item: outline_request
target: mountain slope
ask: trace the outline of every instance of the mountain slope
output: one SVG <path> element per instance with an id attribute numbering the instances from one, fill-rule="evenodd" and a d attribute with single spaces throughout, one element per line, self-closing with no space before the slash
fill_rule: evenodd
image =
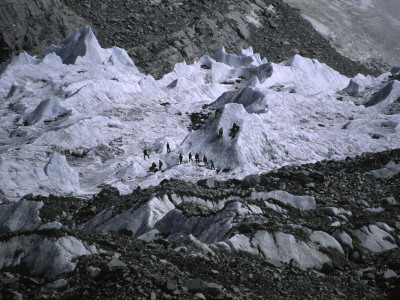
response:
<path id="1" fill-rule="evenodd" d="M 400 33 L 399 27 L 400 11 L 399 1 L 391 0 L 380 2 L 372 1 L 368 0 L 364 1 L 330 1 L 322 0 L 314 1 L 312 6 L 303 1 L 293 0 L 285 0 L 285 2 L 294 7 L 300 9 L 302 16 L 310 22 L 316 30 L 329 40 L 338 51 L 344 55 L 362 63 L 368 65 L 380 65 L 385 69 L 400 64 L 400 58 L 399 53 L 400 45 L 399 41 Z"/>
<path id="2" fill-rule="evenodd" d="M 4 62 L 11 57 L 21 53 L 23 51 L 27 51 L 32 54 L 36 54 L 46 46 L 51 44 L 68 35 L 78 27 L 86 25 L 86 22 L 65 5 L 62 1 L 56 0 L 38 0 L 36 1 L 22 0 L 15 1 L 11 0 L 3 0 L 0 4 L 0 62 Z"/>
<path id="3" fill-rule="evenodd" d="M 0 65 L 0 111 L 3 121 L 0 126 L 0 254 L 1 297 L 58 298 L 94 297 L 123 298 L 225 298 L 293 298 L 306 292 L 320 298 L 334 294 L 344 298 L 382 298 L 398 293 L 400 228 L 399 223 L 399 105 L 400 93 L 398 68 L 377 77 L 358 75 L 351 79 L 320 62 L 298 55 L 279 63 L 269 62 L 249 48 L 230 55 L 221 48 L 214 57 L 204 56 L 192 64 L 181 63 L 159 80 L 140 72 L 125 50 L 118 48 L 102 49 L 90 27 L 83 27 L 35 57 L 24 53 Z M 187 161 L 189 152 L 213 159 L 216 169 L 206 163 Z M 217 136 L 221 126 L 224 130 L 222 136 Z M 172 151 L 165 149 L 168 141 Z"/>

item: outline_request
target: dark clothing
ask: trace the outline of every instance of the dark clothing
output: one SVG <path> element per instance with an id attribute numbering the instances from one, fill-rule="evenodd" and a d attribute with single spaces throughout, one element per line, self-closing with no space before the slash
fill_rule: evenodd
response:
<path id="1" fill-rule="evenodd" d="M 235 138 L 237 132 L 239 131 L 240 127 L 235 124 L 237 123 L 234 123 L 230 131 L 230 133 L 231 139 Z"/>
<path id="2" fill-rule="evenodd" d="M 220 112 L 220 110 L 218 109 L 216 109 L 215 116 L 216 119 L 218 119 Z"/>
<path id="3" fill-rule="evenodd" d="M 218 119 L 220 111 L 219 109 L 216 109 L 215 116 L 216 119 Z"/>
<path id="4" fill-rule="evenodd" d="M 159 170 L 161 171 L 163 164 L 161 160 L 159 160 Z"/>
<path id="5" fill-rule="evenodd" d="M 150 157 L 148 154 L 147 149 L 144 149 L 143 152 L 144 156 L 144 160 L 146 160 L 146 155 L 149 159 Z"/>
<path id="6" fill-rule="evenodd" d="M 189 156 L 189 162 L 191 162 L 192 161 L 193 163 L 192 155 L 190 151 Z"/>
<path id="7" fill-rule="evenodd" d="M 167 150 L 167 153 L 171 152 L 169 143 L 168 142 L 166 146 Z"/>
<path id="8" fill-rule="evenodd" d="M 214 160 L 210 160 L 211 167 L 210 165 L 211 170 L 212 169 L 216 169 L 215 168 L 213 161 Z"/>
<path id="9" fill-rule="evenodd" d="M 180 165 L 181 164 L 182 164 L 183 157 L 181 153 L 179 156 Z"/>
<path id="10" fill-rule="evenodd" d="M 199 163 L 199 155 L 197 152 L 195 155 L 195 162 L 198 163 Z"/>
<path id="11" fill-rule="evenodd" d="M 156 169 L 157 166 L 156 163 L 153 162 L 150 168 L 148 169 L 152 172 L 156 172 L 157 171 L 157 167 Z"/>
<path id="12" fill-rule="evenodd" d="M 208 162 L 206 157 L 204 154 L 203 161 L 205 164 L 206 165 L 208 165 Z"/>

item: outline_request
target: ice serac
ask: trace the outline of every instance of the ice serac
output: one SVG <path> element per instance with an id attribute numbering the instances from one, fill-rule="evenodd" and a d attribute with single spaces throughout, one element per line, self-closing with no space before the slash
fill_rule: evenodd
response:
<path id="1" fill-rule="evenodd" d="M 35 234 L 27 235 L 15 236 L 0 242 L 0 269 L 7 267 L 15 267 L 23 264 L 28 268 L 31 275 L 48 277 L 57 275 L 65 272 L 69 272 L 74 270 L 76 266 L 74 259 L 80 256 L 93 254 L 97 253 L 97 249 L 94 247 L 87 248 L 81 241 L 71 236 L 66 236 L 58 238 L 50 238 Z"/>
<path id="2" fill-rule="evenodd" d="M 25 116 L 25 121 L 26 125 L 31 125 L 38 122 L 43 121 L 50 121 L 54 120 L 59 117 L 71 113 L 71 111 L 62 106 L 59 100 L 51 98 L 53 99 L 47 99 L 42 101 L 36 108 L 36 109 Z"/>
<path id="3" fill-rule="evenodd" d="M 265 94 L 258 89 L 260 83 L 256 75 L 246 86 L 236 91 L 228 91 L 222 94 L 216 101 L 212 103 L 212 106 L 221 110 L 225 104 L 232 103 L 242 104 L 248 113 L 265 113 L 268 111 L 268 107 L 267 98 Z"/>
<path id="4" fill-rule="evenodd" d="M 78 192 L 79 188 L 79 178 L 78 174 L 74 169 L 69 166 L 65 156 L 55 151 L 50 158 L 48 162 L 44 168 L 44 171 L 47 176 L 52 184 L 57 187 L 65 193 L 71 193 Z"/>
<path id="5" fill-rule="evenodd" d="M 272 75 L 272 82 L 278 82 L 282 83 L 286 81 L 295 82 L 299 85 L 308 87 L 317 91 L 334 91 L 343 89 L 349 84 L 349 78 L 342 75 L 325 64 L 318 61 L 319 60 L 306 58 L 297 54 L 288 60 L 283 62 L 278 65 L 274 65 L 275 72 Z M 279 66 L 290 67 L 289 69 L 283 69 Z"/>
<path id="6" fill-rule="evenodd" d="M 354 78 L 350 79 L 350 81 L 346 88 L 343 89 L 343 92 L 353 97 L 362 97 L 366 92 L 366 85 L 371 84 L 373 80 L 371 77 L 362 75 L 363 74 L 359 74 L 354 77 Z"/>
<path id="7" fill-rule="evenodd" d="M 292 206 L 301 210 L 308 210 L 316 208 L 316 202 L 314 197 L 310 196 L 300 196 L 292 195 L 285 191 L 277 190 L 278 191 L 264 192 L 252 192 L 251 197 L 253 199 L 262 199 L 264 200 L 273 199 L 288 205 Z"/>
<path id="8" fill-rule="evenodd" d="M 336 251 L 339 255 L 343 255 L 344 251 L 338 241 L 328 234 L 321 231 L 315 231 L 310 234 L 308 242 L 298 239 L 292 234 L 281 232 L 271 232 L 262 230 L 257 232 L 250 238 L 242 234 L 237 234 L 231 237 L 227 242 L 233 252 L 247 252 L 252 254 L 261 255 L 265 258 L 270 259 L 274 259 L 285 262 L 288 262 L 293 259 L 297 261 L 301 266 L 309 268 L 314 267 L 321 268 L 324 263 L 331 260 L 321 249 L 331 249 L 331 251 Z"/>
<path id="9" fill-rule="evenodd" d="M 369 250 L 375 252 L 381 252 L 389 250 L 397 247 L 394 239 L 391 234 L 379 228 L 375 225 L 370 225 L 368 226 L 364 226 L 357 230 L 354 230 L 354 233 L 362 245 Z"/>
<path id="10" fill-rule="evenodd" d="M 97 40 L 90 27 L 86 25 L 86 27 L 79 28 L 66 38 L 55 45 L 49 47 L 42 51 L 40 57 L 43 58 L 50 53 L 54 53 L 59 56 L 64 64 L 74 64 L 79 61 L 89 63 L 112 65 L 134 66 L 133 62 L 129 57 L 125 50 L 115 47 L 108 49 L 102 49 Z"/>
<path id="11" fill-rule="evenodd" d="M 242 216 L 249 215 L 252 213 L 250 209 L 245 203 L 233 202 L 214 214 L 208 214 L 204 216 L 199 215 L 187 216 L 178 209 L 171 210 L 165 217 L 156 224 L 156 229 L 161 232 L 169 233 L 168 239 L 175 239 L 189 234 L 193 235 L 202 242 L 208 244 L 222 241 L 226 239 L 233 225 L 235 217 L 239 218 Z"/>
<path id="12" fill-rule="evenodd" d="M 391 73 L 390 78 L 394 80 L 400 80 L 400 68 L 399 66 L 395 66 L 391 68 L 390 73 Z"/>
<path id="13" fill-rule="evenodd" d="M 133 207 L 123 213 L 118 215 L 101 225 L 96 228 L 99 230 L 103 230 L 118 231 L 122 229 L 131 231 L 133 235 L 140 235 L 148 231 L 153 228 L 157 221 L 163 218 L 170 210 L 174 209 L 174 205 L 165 197 L 162 199 L 155 197 L 139 208 Z"/>
<path id="14" fill-rule="evenodd" d="M 389 114 L 398 114 L 400 111 L 400 82 L 396 80 L 388 81 L 384 87 L 383 87 L 373 95 L 370 98 L 364 105 L 367 107 L 372 106 L 376 107 L 384 113 Z"/>
<path id="15" fill-rule="evenodd" d="M 179 150 L 183 153 L 200 153 L 211 159 L 216 163 L 215 167 L 222 169 L 231 169 L 240 168 L 255 169 L 255 165 L 262 161 L 271 161 L 270 155 L 273 153 L 273 147 L 268 141 L 268 136 L 262 120 L 257 114 L 251 114 L 247 113 L 242 104 L 228 103 L 224 107 L 219 118 L 212 118 L 200 129 L 189 134 L 183 142 Z M 239 132 L 233 133 L 232 129 L 234 122 L 239 128 Z M 223 127 L 223 134 L 221 138 L 218 137 L 219 129 Z"/>
<path id="16" fill-rule="evenodd" d="M 230 54 L 225 52 L 225 47 L 221 46 L 215 55 L 214 58 L 215 61 L 223 63 L 233 67 L 240 67 L 257 66 L 264 63 L 267 63 L 266 59 L 261 60 L 260 55 L 256 53 L 256 54 L 253 53 L 253 49 L 250 47 L 246 49 L 239 49 L 236 55 L 234 54 Z"/>
<path id="17" fill-rule="evenodd" d="M 106 144 L 110 138 L 114 137 L 115 131 L 110 128 L 114 124 L 119 125 L 112 122 L 109 117 L 97 116 L 92 118 L 87 118 L 63 127 L 56 131 L 48 131 L 44 133 L 33 142 L 33 144 L 42 146 L 47 145 L 52 145 L 59 149 L 76 151 L 79 149 L 88 149 L 93 148 L 102 144 Z"/>
<path id="18" fill-rule="evenodd" d="M 330 261 L 328 256 L 318 250 L 319 247 L 312 243 L 307 243 L 301 240 L 296 239 L 294 235 L 281 232 L 276 232 L 274 233 L 266 231 L 257 231 L 252 239 L 252 248 L 259 248 L 265 258 L 276 259 L 284 262 L 288 262 L 292 259 L 297 260 L 303 267 L 321 267 L 325 262 Z"/>

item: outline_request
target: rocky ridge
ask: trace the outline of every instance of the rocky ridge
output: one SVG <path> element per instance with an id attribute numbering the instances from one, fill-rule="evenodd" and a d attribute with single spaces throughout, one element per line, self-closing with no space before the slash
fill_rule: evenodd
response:
<path id="1" fill-rule="evenodd" d="M 1 225 L 2 233 L 0 247 L 5 254 L 13 239 L 33 236 L 40 241 L 58 241 L 63 238 L 83 245 L 87 252 L 82 251 L 70 262 L 74 265 L 70 272 L 62 271 L 37 275 L 26 257 L 29 253 L 14 252 L 13 264 L 2 267 L 0 286 L 4 300 L 10 297 L 73 299 L 79 296 L 85 299 L 116 298 L 155 299 L 297 299 L 330 297 L 334 299 L 398 299 L 400 279 L 400 239 L 399 174 L 382 178 L 377 171 L 400 160 L 400 150 L 394 150 L 378 153 L 369 153 L 339 161 L 324 161 L 313 164 L 285 167 L 265 174 L 248 176 L 244 179 L 221 182 L 211 179 L 193 183 L 170 180 L 144 190 L 138 189 L 129 195 L 120 196 L 117 189 L 108 186 L 92 199 L 81 199 L 53 196 L 47 197 L 27 195 L 19 203 L 31 203 L 30 209 L 39 215 L 9 230 L 7 219 Z M 204 218 L 210 220 L 235 202 L 253 208 L 253 213 L 235 216 L 225 238 L 229 247 L 224 247 L 222 243 L 204 243 L 203 230 L 195 230 L 174 236 L 174 226 L 161 226 L 169 215 L 159 216 L 159 220 L 152 223 L 151 218 L 156 218 L 155 210 L 144 218 L 137 232 L 127 223 L 119 228 L 105 228 L 104 224 L 128 211 L 134 214 L 155 199 L 183 199 L 173 210 L 188 219 L 194 218 L 200 228 Z M 305 267 L 301 257 L 283 260 L 272 257 L 273 249 L 263 249 L 261 243 L 256 253 L 243 243 L 247 237 L 254 241 L 259 232 L 268 231 L 278 238 L 278 234 L 292 235 L 292 240 L 310 243 L 310 232 L 319 232 L 319 238 L 313 240 L 318 250 L 330 258 L 319 267 Z M 261 201 L 259 195 L 277 190 L 316 201 L 309 207 L 296 207 L 271 194 Z M 324 245 L 321 232 L 337 241 L 343 251 Z M 0 214 L 7 208 L 2 204 Z M 109 212 L 101 221 L 97 220 Z M 38 203 L 34 209 L 32 203 Z"/>

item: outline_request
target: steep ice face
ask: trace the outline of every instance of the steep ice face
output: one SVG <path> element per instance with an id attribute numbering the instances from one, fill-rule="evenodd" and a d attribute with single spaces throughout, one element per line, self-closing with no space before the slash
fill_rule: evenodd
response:
<path id="1" fill-rule="evenodd" d="M 42 101 L 35 110 L 28 114 L 24 117 L 24 121 L 26 125 L 31 125 L 37 122 L 44 121 L 50 121 L 55 119 L 63 115 L 71 113 L 71 110 L 67 109 L 61 105 L 58 99 L 48 99 Z"/>
<path id="2" fill-rule="evenodd" d="M 254 77 L 249 84 L 242 88 L 236 91 L 229 91 L 222 94 L 211 106 L 217 109 L 221 109 L 228 103 L 236 103 L 240 104 L 245 108 L 248 113 L 266 113 L 268 109 L 266 95 L 257 88 L 260 84 L 258 78 Z"/>
<path id="3" fill-rule="evenodd" d="M 236 55 L 227 53 L 226 54 L 225 49 L 222 45 L 215 55 L 214 58 L 215 61 L 220 62 L 233 67 L 241 67 L 258 66 L 261 64 L 267 63 L 266 59 L 261 60 L 260 55 L 253 53 L 253 49 L 250 47 L 246 49 L 240 49 Z"/>
<path id="4" fill-rule="evenodd" d="M 112 184 L 126 194 L 139 185 L 145 187 L 159 183 L 162 179 L 175 178 L 193 181 L 213 176 L 218 179 L 241 178 L 249 174 L 263 172 L 286 165 L 356 155 L 366 151 L 379 151 L 399 147 L 398 81 L 387 74 L 377 78 L 357 76 L 351 80 L 318 61 L 296 55 L 288 61 L 277 64 L 261 59 L 251 48 L 239 50 L 235 55 L 227 54 L 221 47 L 214 59 L 205 55 L 193 64 L 180 63 L 160 80 L 140 73 L 123 49 L 102 49 L 88 26 L 78 30 L 59 43 L 44 50 L 41 56 L 35 58 L 25 54 L 10 60 L 0 76 L 0 112 L 2 119 L 0 126 L 0 188 L 6 196 L 15 200 L 27 193 L 79 194 L 84 195 L 98 192 L 100 184 Z M 218 172 L 203 163 L 187 163 L 189 152 L 212 159 Z M 191 114 L 203 112 L 204 126 L 191 132 Z M 163 172 L 149 172 L 150 165 L 163 162 Z M 52 153 L 57 153 L 50 164 L 44 169 Z M 143 155 L 143 148 L 148 148 L 150 159 Z M 214 114 L 217 108 L 222 112 L 217 120 Z M 224 130 L 222 138 L 217 138 L 220 127 Z M 168 141 L 172 151 L 168 154 L 165 146 Z M 233 134 L 232 128 L 235 122 L 239 129 Z M 179 153 L 184 156 L 183 163 L 179 164 Z M 378 100 L 372 106 L 371 99 Z"/>
<path id="5" fill-rule="evenodd" d="M 232 170 L 236 168 L 256 170 L 255 166 L 263 161 L 270 161 L 273 150 L 271 145 L 268 140 L 263 121 L 257 114 L 248 114 L 241 104 L 230 103 L 225 105 L 218 118 L 212 118 L 200 129 L 189 134 L 180 147 L 178 151 L 184 153 L 192 152 L 193 154 L 198 153 L 202 159 L 204 155 L 215 162 L 215 168 Z M 234 122 L 240 129 L 236 131 L 233 127 Z M 218 138 L 221 127 L 223 130 L 222 136 Z"/>
<path id="6" fill-rule="evenodd" d="M 50 54 L 54 53 L 59 56 L 64 64 L 87 63 L 91 63 L 111 65 L 117 65 L 134 66 L 134 64 L 127 54 L 125 50 L 115 47 L 111 49 L 102 49 L 92 31 L 90 27 L 86 26 L 78 29 L 69 36 L 55 45 L 53 45 L 43 50 L 40 57 L 44 58 Z"/>
<path id="7" fill-rule="evenodd" d="M 305 58 L 296 54 L 292 58 L 277 65 L 273 64 L 274 71 L 271 77 L 268 81 L 268 86 L 277 85 L 275 84 L 290 86 L 295 89 L 299 87 L 306 90 L 306 93 L 314 94 L 321 93 L 334 93 L 339 89 L 345 88 L 349 81 L 349 79 L 326 65 L 314 59 Z"/>

